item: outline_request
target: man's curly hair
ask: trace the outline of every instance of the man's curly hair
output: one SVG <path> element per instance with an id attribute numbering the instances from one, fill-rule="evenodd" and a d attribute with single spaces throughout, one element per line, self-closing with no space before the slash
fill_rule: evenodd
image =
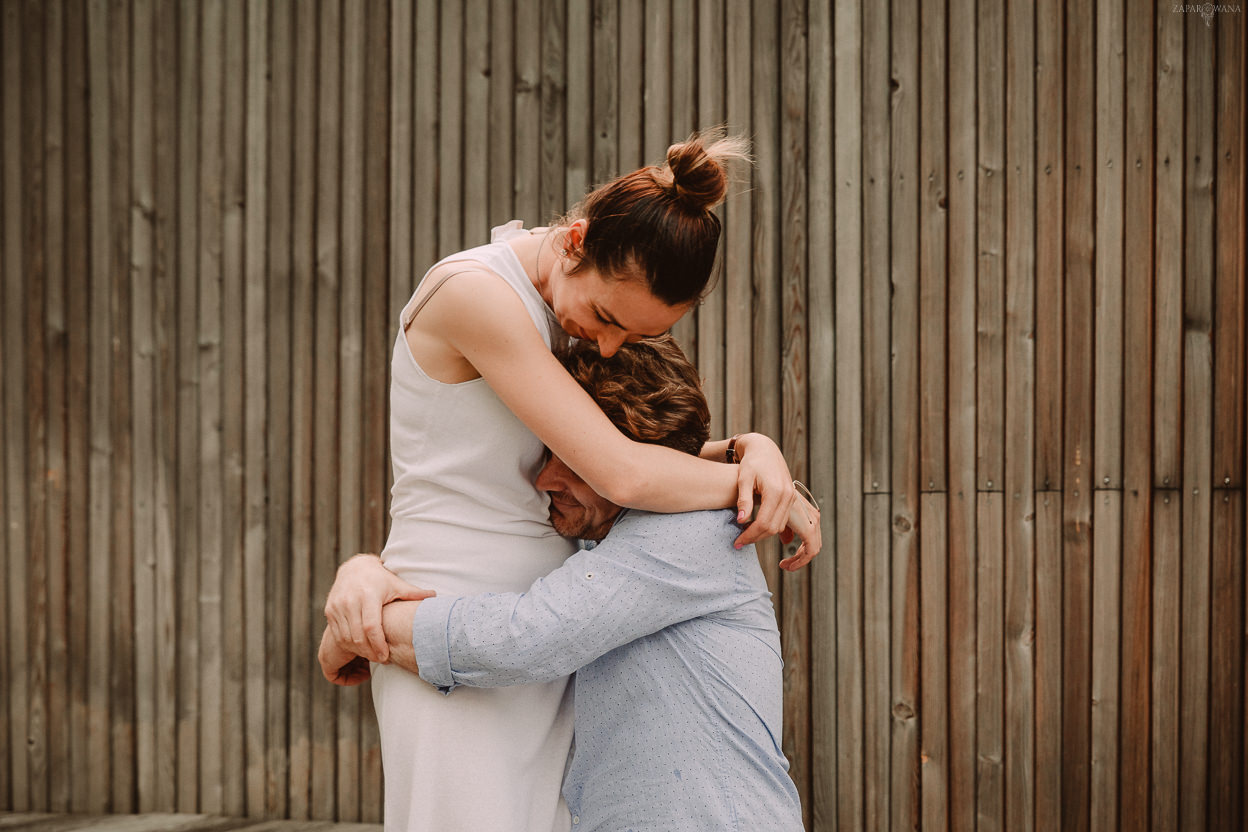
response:
<path id="1" fill-rule="evenodd" d="M 593 340 L 574 341 L 558 356 L 572 376 L 590 395 L 622 433 L 636 441 L 667 446 L 696 456 L 709 438 L 710 413 L 697 372 L 671 336 L 665 335 L 622 345 L 614 355 L 604 359 Z"/>

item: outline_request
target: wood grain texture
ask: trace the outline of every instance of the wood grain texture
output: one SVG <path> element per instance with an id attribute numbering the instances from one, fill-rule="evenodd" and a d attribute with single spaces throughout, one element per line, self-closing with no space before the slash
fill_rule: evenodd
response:
<path id="1" fill-rule="evenodd" d="M 948 628 L 943 613 L 948 577 L 947 561 L 948 548 L 947 496 L 940 492 L 927 492 L 920 496 L 920 617 L 922 622 L 920 644 L 920 705 L 919 709 L 920 749 L 921 828 L 925 830 L 948 830 L 950 826 L 948 757 L 950 753 L 948 689 Z"/>
<path id="2" fill-rule="evenodd" d="M 1243 15 L 1211 17 L 1142 1 L 970 0 L 811 3 L 750 0 L 474 0 L 470 2 L 7 0 L 0 7 L 0 514 L 5 520 L 0 607 L 0 809 L 181 812 L 379 821 L 383 799 L 378 730 L 367 689 L 340 692 L 322 683 L 314 658 L 325 590 L 343 556 L 384 546 L 388 503 L 387 389 L 395 318 L 427 266 L 514 216 L 534 225 L 563 212 L 591 184 L 654 161 L 691 130 L 720 123 L 752 139 L 757 163 L 729 187 L 717 287 L 675 330 L 701 369 L 716 436 L 763 429 L 823 504 L 824 553 L 805 573 L 780 573 L 777 542 L 759 550 L 775 599 L 786 654 L 784 743 L 812 829 L 1239 828 L 1245 817 L 1245 365 Z M 80 821 L 38 814 L 44 832 Z M 168 815 L 111 821 L 152 829 Z"/>
<path id="3" fill-rule="evenodd" d="M 1118 815 L 1120 676 L 1119 648 L 1121 641 L 1120 629 L 1122 505 L 1120 490 L 1106 489 L 1096 491 L 1093 508 L 1092 605 L 1092 676 L 1090 684 L 1091 701 L 1090 816 L 1089 828 L 1093 830 L 1118 830 Z"/>
<path id="4" fill-rule="evenodd" d="M 923 631 L 920 600 L 922 590 L 920 508 L 921 479 L 919 418 L 920 409 L 919 204 L 921 184 L 919 162 L 919 4 L 908 0 L 891 3 L 890 91 L 890 191 L 891 221 L 890 286 L 892 290 L 890 362 L 892 418 L 890 481 L 892 488 L 892 539 L 890 663 L 892 732 L 890 770 L 890 830 L 915 829 L 922 815 L 920 746 L 924 724 L 920 709 L 921 645 Z"/>
<path id="5" fill-rule="evenodd" d="M 1065 226 L 1063 233 L 1063 367 L 1062 390 L 1063 523 L 1063 595 L 1062 828 L 1085 831 L 1090 823 L 1091 614 L 1093 461 L 1094 417 L 1093 376 L 1085 371 L 1094 362 L 1094 249 L 1095 149 L 1093 139 L 1096 112 L 1094 18 L 1090 7 L 1073 4 L 1066 9 L 1064 164 Z"/>
<path id="6" fill-rule="evenodd" d="M 836 463 L 835 516 L 835 544 L 838 560 L 836 595 L 837 627 L 837 827 L 856 830 L 866 826 L 865 788 L 867 730 L 864 711 L 866 691 L 864 595 L 865 591 L 864 508 L 863 398 L 864 274 L 863 270 L 862 137 L 859 129 L 846 129 L 862 122 L 862 6 L 852 0 L 833 3 L 833 61 L 834 135 L 833 167 L 835 386 Z"/>
<path id="7" fill-rule="evenodd" d="M 1148 823 L 1151 707 L 1150 665 L 1151 661 L 1152 545 L 1151 516 L 1153 298 L 1152 204 L 1154 183 L 1152 166 L 1153 4 L 1128 0 L 1125 16 L 1127 50 L 1125 104 L 1126 109 L 1124 239 L 1132 242 L 1124 249 L 1123 370 L 1124 377 L 1123 410 L 1132 417 L 1123 421 L 1123 508 L 1121 693 L 1120 822 L 1125 828 L 1140 828 Z"/>
<path id="8" fill-rule="evenodd" d="M 1035 407 L 1035 315 L 1036 255 L 1034 215 L 1036 194 L 1035 113 L 1035 8 L 1033 3 L 1009 1 L 1006 6 L 1005 175 L 1005 308 L 1004 352 L 1005 372 L 1004 411 L 1005 587 L 1005 828 L 1027 832 L 1035 828 L 1036 772 L 1036 586 Z"/>
<path id="9" fill-rule="evenodd" d="M 1207 828 L 1208 801 L 1185 799 L 1207 789 L 1209 736 L 1216 728 L 1209 710 L 1211 565 L 1210 556 L 1212 477 L 1213 351 L 1212 336 L 1215 275 L 1214 216 L 1214 137 L 1216 133 L 1213 64 L 1214 32 L 1194 15 L 1186 20 L 1185 75 L 1183 324 L 1182 501 L 1181 665 L 1180 786 L 1180 828 Z"/>

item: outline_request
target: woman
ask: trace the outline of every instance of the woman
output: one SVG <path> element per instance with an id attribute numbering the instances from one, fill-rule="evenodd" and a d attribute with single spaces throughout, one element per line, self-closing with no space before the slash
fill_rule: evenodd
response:
<path id="1" fill-rule="evenodd" d="M 694 137 L 669 149 L 666 166 L 643 168 L 598 188 L 558 226 L 525 231 L 516 222 L 497 230 L 493 243 L 448 257 L 430 269 L 401 315 L 392 368 L 392 530 L 381 558 L 385 568 L 409 583 L 447 594 L 521 590 L 559 565 L 574 548 L 549 527 L 546 498 L 532 486 L 546 446 L 611 502 L 634 508 L 671 512 L 737 506 L 742 522 L 751 515 L 755 491 L 762 495 L 757 519 L 741 534 L 740 545 L 791 527 L 804 540 L 797 554 L 781 565 L 796 569 L 819 550 L 818 513 L 795 494 L 788 469 L 773 442 L 756 434 L 707 445 L 702 459 L 624 438 L 551 354 L 566 336 L 595 341 L 607 356 L 624 342 L 665 332 L 698 301 L 710 278 L 721 228 L 712 210 L 727 190 L 726 163 L 745 156 L 740 140 Z M 566 681 L 510 688 L 462 690 L 446 698 L 411 674 L 382 664 L 373 668 L 373 695 L 381 730 L 387 830 L 502 829 L 550 830 L 568 828 L 558 793 L 571 740 L 571 708 Z M 400 595 L 382 594 L 368 576 L 378 562 L 363 557 L 344 564 L 327 603 L 327 634 L 376 662 L 387 658 L 379 623 L 381 604 Z M 727 452 L 740 455 L 740 466 L 719 465 Z"/>

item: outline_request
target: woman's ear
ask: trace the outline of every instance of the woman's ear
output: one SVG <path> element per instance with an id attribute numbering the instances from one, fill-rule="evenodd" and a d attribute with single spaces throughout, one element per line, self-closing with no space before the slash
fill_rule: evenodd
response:
<path id="1" fill-rule="evenodd" d="M 579 218 L 569 225 L 565 233 L 563 247 L 569 255 L 579 260 L 581 256 L 588 222 L 585 218 Z"/>

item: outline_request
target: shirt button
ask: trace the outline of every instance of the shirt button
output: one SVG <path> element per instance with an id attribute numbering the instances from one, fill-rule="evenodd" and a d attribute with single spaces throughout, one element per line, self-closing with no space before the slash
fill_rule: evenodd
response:
<path id="1" fill-rule="evenodd" d="M 572 823 L 575 824 L 579 824 L 580 821 L 579 816 L 573 816 L 572 819 Z"/>

